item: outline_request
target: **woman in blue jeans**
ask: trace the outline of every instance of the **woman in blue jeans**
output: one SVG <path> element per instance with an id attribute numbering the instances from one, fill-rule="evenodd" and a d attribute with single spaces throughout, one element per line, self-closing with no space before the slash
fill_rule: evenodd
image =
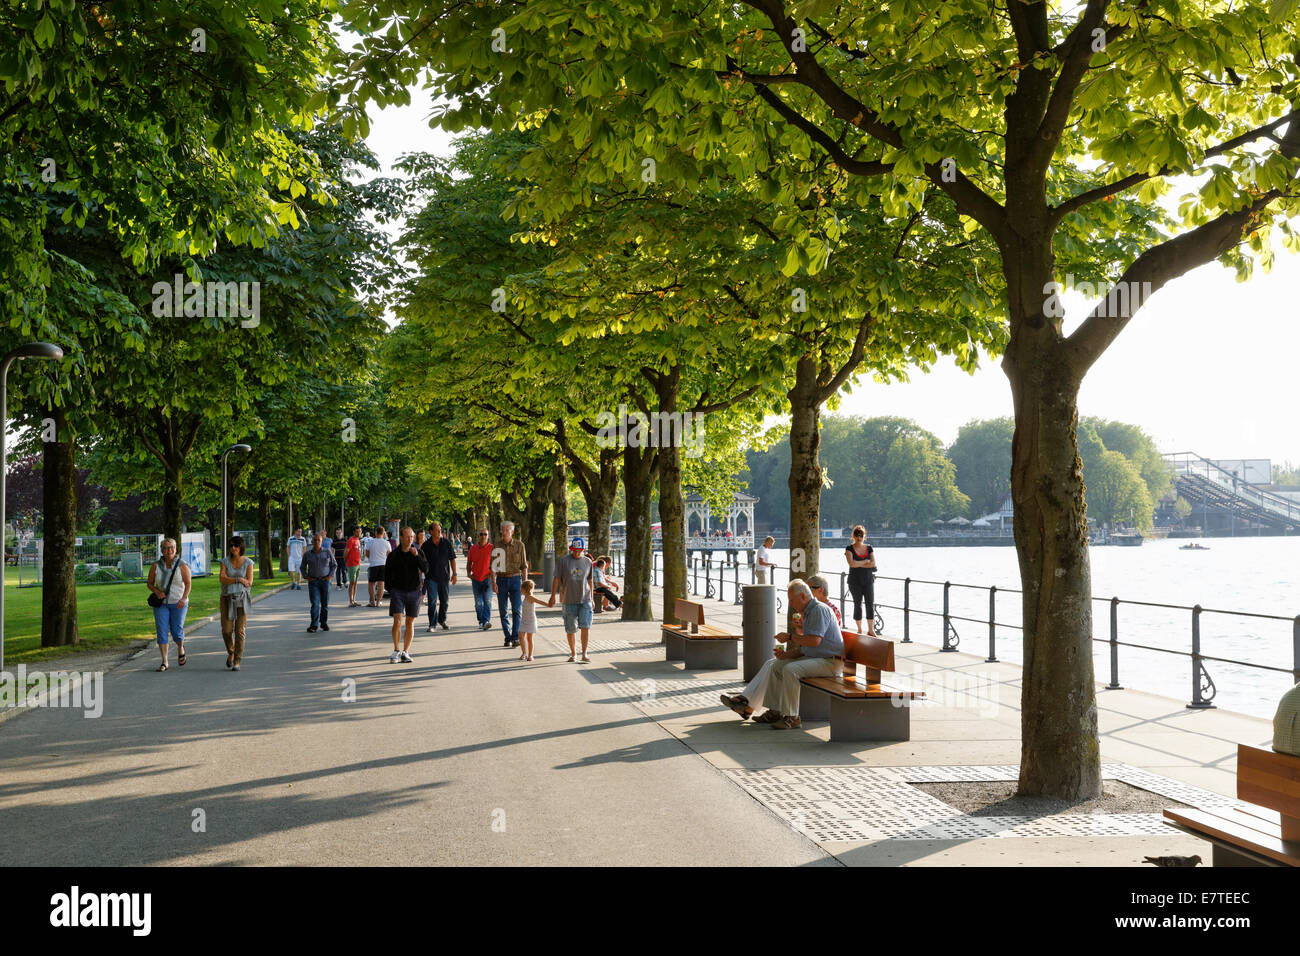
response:
<path id="1" fill-rule="evenodd" d="M 162 659 L 157 671 L 162 672 L 168 669 L 168 642 L 169 634 L 176 644 L 178 653 L 178 664 L 182 666 L 187 662 L 184 647 L 184 624 L 191 588 L 191 577 L 189 567 L 177 554 L 176 542 L 170 538 L 164 538 L 161 547 L 162 557 L 150 567 L 147 584 L 149 591 L 165 603 L 153 608 L 155 619 L 157 641 Z"/>

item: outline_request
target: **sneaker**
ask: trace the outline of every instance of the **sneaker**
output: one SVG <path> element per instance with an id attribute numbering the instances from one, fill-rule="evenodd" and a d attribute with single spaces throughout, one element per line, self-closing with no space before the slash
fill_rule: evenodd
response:
<path id="1" fill-rule="evenodd" d="M 310 633 L 314 633 L 318 630 L 317 626 L 313 625 L 306 630 Z"/>
<path id="2" fill-rule="evenodd" d="M 782 719 L 782 715 L 770 709 L 760 715 L 752 717 L 753 722 L 757 724 L 773 724 Z"/>
<path id="3" fill-rule="evenodd" d="M 443 623 L 439 625 L 443 631 L 449 631 L 449 626 L 445 623 Z"/>
<path id="4" fill-rule="evenodd" d="M 435 629 L 433 625 L 428 625 L 426 628 L 426 633 L 433 633 Z"/>
<path id="5" fill-rule="evenodd" d="M 400 652 L 394 651 L 390 656 L 388 662 L 391 663 L 396 663 L 400 662 L 401 656 Z"/>
<path id="6" fill-rule="evenodd" d="M 400 662 L 409 663 L 413 662 L 413 660 L 409 653 L 403 651 L 399 653 Z"/>
<path id="7" fill-rule="evenodd" d="M 329 624 L 322 624 L 321 626 L 321 630 L 324 631 L 329 631 L 330 629 L 328 625 Z"/>

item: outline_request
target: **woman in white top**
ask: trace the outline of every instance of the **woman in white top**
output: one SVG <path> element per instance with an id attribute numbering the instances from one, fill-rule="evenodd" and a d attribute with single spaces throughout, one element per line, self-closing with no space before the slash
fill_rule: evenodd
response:
<path id="1" fill-rule="evenodd" d="M 150 567 L 147 584 L 152 595 L 163 602 L 153 608 L 156 628 L 156 637 L 162 661 L 157 671 L 162 672 L 168 670 L 168 633 L 177 645 L 178 664 L 182 666 L 187 662 L 183 644 L 184 638 L 184 624 L 191 587 L 190 567 L 177 555 L 176 541 L 166 537 L 161 544 L 162 557 Z"/>

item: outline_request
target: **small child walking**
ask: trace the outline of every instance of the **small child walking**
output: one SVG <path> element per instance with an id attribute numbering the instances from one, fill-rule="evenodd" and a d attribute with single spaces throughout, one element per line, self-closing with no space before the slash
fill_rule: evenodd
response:
<path id="1" fill-rule="evenodd" d="M 533 661 L 534 639 L 538 626 L 534 605 L 548 606 L 547 602 L 542 601 L 533 595 L 534 582 L 527 578 L 521 585 L 523 604 L 519 628 L 521 654 L 519 660 L 524 661 Z"/>

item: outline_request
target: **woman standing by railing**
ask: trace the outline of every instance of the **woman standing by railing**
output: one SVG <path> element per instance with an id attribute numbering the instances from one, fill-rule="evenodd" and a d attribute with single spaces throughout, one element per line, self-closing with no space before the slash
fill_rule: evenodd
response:
<path id="1" fill-rule="evenodd" d="M 848 566 L 848 585 L 854 601 L 854 619 L 858 634 L 862 634 L 863 606 L 864 601 L 866 605 L 867 632 L 869 636 L 875 636 L 874 625 L 874 573 L 876 566 L 873 548 L 865 543 L 865 527 L 857 524 L 852 530 L 852 542 L 845 550 Z"/>

